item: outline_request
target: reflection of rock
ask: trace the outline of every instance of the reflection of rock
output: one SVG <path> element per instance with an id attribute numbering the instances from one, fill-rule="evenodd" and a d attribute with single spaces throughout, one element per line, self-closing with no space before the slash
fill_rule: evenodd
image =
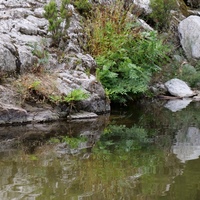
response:
<path id="1" fill-rule="evenodd" d="M 191 160 L 198 159 L 200 155 L 200 131 L 198 128 L 194 127 L 189 127 L 187 131 L 188 132 L 180 131 L 179 131 L 176 137 L 177 142 L 176 143 L 172 148 L 173 149 L 173 153 L 176 154 L 177 158 L 184 162 L 188 160 Z"/>
<path id="2" fill-rule="evenodd" d="M 175 100 L 171 100 L 166 103 L 164 107 L 167 108 L 173 112 L 176 112 L 185 108 L 189 105 L 192 100 L 190 99 L 177 99 Z"/>
<path id="3" fill-rule="evenodd" d="M 5 144 L 9 143 L 5 149 L 9 149 L 9 147 L 16 149 L 20 146 L 15 144 L 23 143 L 21 144 L 27 152 L 33 152 L 37 146 L 41 146 L 45 141 L 52 137 L 63 136 L 81 136 L 87 138 L 87 147 L 92 145 L 93 141 L 98 140 L 107 123 L 108 123 L 109 115 L 103 115 L 95 118 L 90 118 L 81 120 L 57 122 L 45 124 L 28 124 L 24 126 L 14 126 L 0 127 L 0 145 L 5 148 Z M 0 148 L 0 152 L 4 149 Z"/>

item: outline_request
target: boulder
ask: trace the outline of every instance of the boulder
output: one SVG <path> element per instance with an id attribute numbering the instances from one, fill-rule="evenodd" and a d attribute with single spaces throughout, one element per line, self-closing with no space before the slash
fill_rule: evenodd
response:
<path id="1" fill-rule="evenodd" d="M 18 107 L 8 104 L 0 103 L 0 124 L 13 123 L 20 123 L 25 121 L 27 116 L 27 114 L 26 110 L 22 109 L 23 108 Z"/>
<path id="2" fill-rule="evenodd" d="M 183 81 L 179 79 L 175 78 L 173 79 L 172 79 L 168 81 L 164 84 L 170 94 L 177 97 L 190 97 L 195 95 L 195 94 L 187 84 Z"/>
<path id="3" fill-rule="evenodd" d="M 133 0 L 133 3 L 139 7 L 139 8 L 143 9 L 145 14 L 149 14 L 153 11 L 152 10 L 150 6 L 150 0 Z"/>
<path id="4" fill-rule="evenodd" d="M 110 105 L 109 101 L 108 101 L 104 90 L 101 84 L 97 81 L 95 76 L 91 74 L 87 76 L 84 72 L 78 71 L 72 70 L 74 71 L 63 70 L 62 71 L 58 73 L 57 83 L 57 87 L 61 94 L 68 95 L 72 90 L 82 88 L 85 92 L 89 93 L 90 97 L 88 99 L 81 101 L 77 103 L 76 108 L 79 110 L 84 110 L 89 112 L 100 113 L 104 113 L 110 111 Z"/>
<path id="5" fill-rule="evenodd" d="M 199 35 L 200 29 L 200 17 L 198 16 L 190 16 L 180 22 L 178 28 L 179 35 L 181 44 L 184 51 L 188 59 L 194 58 L 195 59 L 200 59 L 200 33 Z"/>

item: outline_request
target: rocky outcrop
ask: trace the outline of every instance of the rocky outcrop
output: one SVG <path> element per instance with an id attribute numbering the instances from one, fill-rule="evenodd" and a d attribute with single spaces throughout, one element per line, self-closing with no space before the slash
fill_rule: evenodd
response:
<path id="1" fill-rule="evenodd" d="M 185 52 L 185 53 L 188 58 L 189 59 L 193 58 L 196 59 L 200 59 L 200 34 L 199 36 L 200 29 L 200 17 L 196 16 L 190 16 L 185 19 L 181 21 L 178 27 L 179 34 L 180 40 L 182 47 Z"/>
<path id="2" fill-rule="evenodd" d="M 97 81 L 95 75 L 96 63 L 92 56 L 84 52 L 84 47 L 87 43 L 81 23 L 81 18 L 72 5 L 69 5 L 72 15 L 70 19 L 70 25 L 66 33 L 67 39 L 66 41 L 60 40 L 59 49 L 51 48 L 51 37 L 47 30 L 48 28 L 48 21 L 43 17 L 44 9 L 44 5 L 48 3 L 48 0 L 17 0 L 8 0 L 6 1 L 0 1 L 0 72 L 7 73 L 11 75 L 21 75 L 28 72 L 34 72 L 38 70 L 39 74 L 45 71 L 52 75 L 52 82 L 55 82 L 55 87 L 59 93 L 58 95 L 66 95 L 73 90 L 81 88 L 90 95 L 89 99 L 83 101 L 78 104 L 78 109 L 98 113 L 102 113 L 110 111 L 110 106 L 108 102 L 102 85 Z M 64 110 L 64 115 L 62 109 L 57 108 L 55 109 L 50 106 L 41 108 L 36 107 L 30 108 L 30 106 L 21 108 L 20 97 L 19 99 L 20 94 L 16 92 L 16 88 L 11 85 L 14 79 L 4 86 L 4 87 L 0 85 L 0 91 L 3 95 L 0 97 L 1 117 L 0 123 L 25 122 L 35 121 L 36 122 L 56 120 L 68 113 L 68 110 Z M 18 119 L 16 118 L 19 113 Z"/>

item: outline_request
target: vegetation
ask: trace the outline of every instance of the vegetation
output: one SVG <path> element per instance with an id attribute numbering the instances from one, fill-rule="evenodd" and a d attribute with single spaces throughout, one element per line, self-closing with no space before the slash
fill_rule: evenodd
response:
<path id="1" fill-rule="evenodd" d="M 45 67 L 45 65 L 47 65 L 49 61 L 49 52 L 47 50 L 47 43 L 46 39 L 42 39 L 40 43 L 40 44 L 39 46 L 37 42 L 36 44 L 36 42 L 32 44 L 31 42 L 29 45 L 31 48 L 32 46 L 32 54 L 36 56 L 38 59 L 36 63 L 34 65 L 32 71 L 34 73 L 40 73 L 44 71 Z"/>
<path id="2" fill-rule="evenodd" d="M 62 0 L 60 8 L 58 6 L 55 1 L 56 0 L 51 0 L 44 8 L 45 11 L 44 16 L 48 21 L 49 23 L 48 30 L 51 34 L 54 46 L 59 46 L 59 44 L 60 40 L 66 38 L 66 31 L 69 26 L 70 21 L 71 13 L 68 8 L 69 0 Z"/>
<path id="3" fill-rule="evenodd" d="M 177 10 L 177 4 L 176 0 L 150 0 L 150 6 L 152 9 L 152 13 L 150 14 L 150 18 L 151 18 L 157 27 L 157 29 L 162 30 L 167 30 L 169 28 L 170 18 L 170 14 L 171 10 Z"/>
<path id="4" fill-rule="evenodd" d="M 40 76 L 36 75 L 38 74 L 28 73 L 30 74 L 24 74 L 19 77 L 14 83 L 13 81 L 13 87 L 15 87 L 20 97 L 20 101 L 19 104 L 23 104 L 26 101 L 37 102 L 41 102 L 48 101 L 50 94 L 55 93 L 55 94 L 59 94 L 54 82 L 53 79 L 52 75 L 51 75 L 47 73 L 40 74 Z"/>
<path id="5" fill-rule="evenodd" d="M 90 96 L 87 92 L 82 89 L 75 89 L 73 90 L 69 93 L 69 94 L 65 96 L 52 95 L 49 96 L 51 101 L 55 103 L 68 103 L 69 105 L 69 111 L 71 114 L 72 109 L 76 107 L 75 104 L 77 102 L 82 100 L 86 100 Z"/>
<path id="6" fill-rule="evenodd" d="M 107 91 L 111 100 L 116 102 L 125 103 L 128 99 L 132 99 L 133 95 L 145 93 L 148 88 L 148 84 L 151 79 L 153 73 L 159 70 L 161 65 L 163 65 L 167 57 L 168 48 L 158 36 L 157 32 L 153 31 L 148 31 L 142 30 L 141 25 L 137 23 L 136 19 L 130 19 L 129 10 L 125 10 L 123 4 L 119 1 L 118 1 L 112 5 L 106 6 L 107 5 L 97 7 L 91 19 L 87 21 L 86 31 L 89 36 L 89 45 L 88 47 L 90 52 L 96 59 L 98 65 L 97 76 Z"/>
<path id="7" fill-rule="evenodd" d="M 92 4 L 87 0 L 75 0 L 74 3 L 75 6 L 77 10 L 78 10 L 81 15 L 86 17 L 91 14 L 90 13 L 90 12 L 92 9 Z"/>

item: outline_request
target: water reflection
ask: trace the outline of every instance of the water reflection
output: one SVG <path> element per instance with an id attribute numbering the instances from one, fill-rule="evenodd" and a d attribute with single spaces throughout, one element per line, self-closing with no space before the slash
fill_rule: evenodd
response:
<path id="1" fill-rule="evenodd" d="M 153 200 L 161 199 L 170 200 L 195 200 L 199 199 L 200 193 L 200 161 L 199 157 L 200 153 L 200 111 L 198 104 L 192 104 L 180 112 L 173 113 L 165 108 L 160 106 L 154 102 L 154 104 L 146 104 L 142 106 L 128 110 L 120 111 L 120 115 L 111 116 L 88 121 L 68 123 L 65 122 L 53 124 L 28 125 L 24 127 L 13 127 L 1 128 L 0 135 L 1 140 L 0 155 L 0 200 L 72 200 L 76 199 L 93 200 L 122 200 L 144 199 Z M 96 143 L 88 156 L 86 149 L 76 153 L 59 157 L 56 150 L 57 144 L 44 143 L 52 137 L 60 137 L 60 135 L 72 135 L 76 136 L 81 135 L 91 139 L 91 135 Z M 112 128 L 113 134 L 102 135 L 103 130 L 108 132 L 112 129 L 107 124 L 112 124 Z M 135 151 L 135 146 L 141 144 L 136 142 L 142 138 L 143 146 Z M 138 133 L 137 137 L 133 137 L 132 133 Z M 149 140 L 144 140 L 147 136 Z M 38 143 L 38 136 L 40 139 Z"/>
<path id="2" fill-rule="evenodd" d="M 196 127 L 188 127 L 188 129 L 186 131 L 182 130 L 178 131 L 178 132 L 176 136 L 176 141 L 175 145 L 172 146 L 173 152 L 173 153 L 177 155 L 177 158 L 181 160 L 182 162 L 186 162 L 187 160 L 191 160 L 198 159 L 200 155 L 200 130 Z"/>

